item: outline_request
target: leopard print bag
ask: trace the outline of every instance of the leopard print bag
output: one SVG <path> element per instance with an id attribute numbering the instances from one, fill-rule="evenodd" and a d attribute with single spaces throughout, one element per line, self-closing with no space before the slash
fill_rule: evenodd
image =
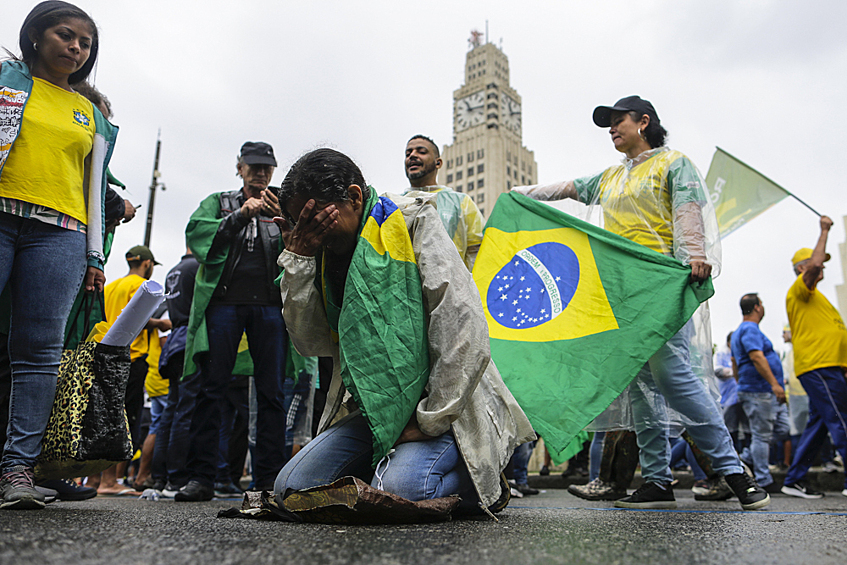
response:
<path id="1" fill-rule="evenodd" d="M 75 349 L 63 351 L 58 377 L 56 396 L 42 441 L 41 452 L 36 463 L 36 477 L 40 480 L 86 476 L 98 473 L 119 462 L 129 460 L 132 456 L 129 427 L 124 407 L 127 380 L 129 376 L 130 356 L 129 347 L 110 346 L 93 342 L 82 342 Z M 84 309 L 88 320 L 91 308 L 90 303 Z"/>

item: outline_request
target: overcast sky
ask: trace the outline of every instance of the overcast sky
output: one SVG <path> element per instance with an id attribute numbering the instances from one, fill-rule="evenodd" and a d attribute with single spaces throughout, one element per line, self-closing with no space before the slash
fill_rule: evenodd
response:
<path id="1" fill-rule="evenodd" d="M 89 0 L 79 3 L 100 25 L 101 49 L 94 82 L 111 100 L 120 132 L 111 170 L 128 185 L 128 199 L 143 205 L 136 220 L 117 231 L 115 249 L 106 273 L 110 281 L 125 274 L 124 250 L 142 242 L 157 130 L 162 130 L 161 173 L 168 190 L 157 195 L 151 248 L 161 263 L 152 278 L 161 281 L 184 251 L 184 224 L 201 199 L 209 193 L 239 188 L 234 159 L 246 139 L 271 142 L 280 165 L 272 184 L 278 185 L 291 163 L 305 151 L 327 144 L 352 156 L 379 192 L 397 192 L 407 185 L 402 166 L 404 143 L 414 133 L 426 133 L 441 145 L 452 142 L 452 91 L 461 86 L 470 30 L 489 28 L 489 40 L 501 46 L 510 61 L 511 84 L 523 97 L 523 144 L 535 152 L 540 183 L 552 182 L 589 174 L 619 162 L 607 133 L 591 123 L 592 108 L 634 93 L 652 101 L 670 136 L 668 145 L 687 154 L 706 176 L 715 145 L 726 149 L 836 221 L 827 250 L 834 255 L 820 288 L 836 306 L 835 285 L 843 283 L 837 244 L 844 242 L 844 159 L 837 132 L 844 130 L 847 3 L 841 1 L 735 0 L 666 0 L 566 2 L 491 1 L 482 3 L 431 0 L 425 3 L 376 2 L 168 1 Z M 813 247 L 819 232 L 817 216 L 788 199 L 724 239 L 724 266 L 711 304 L 715 342 L 740 323 L 738 300 L 745 292 L 759 291 L 768 312 L 762 326 L 779 350 L 781 326 L 786 323 L 784 295 L 794 279 L 789 260 L 798 247 Z M 0 20 L 0 44 L 16 52 L 20 24 L 35 2 L 5 2 Z"/>

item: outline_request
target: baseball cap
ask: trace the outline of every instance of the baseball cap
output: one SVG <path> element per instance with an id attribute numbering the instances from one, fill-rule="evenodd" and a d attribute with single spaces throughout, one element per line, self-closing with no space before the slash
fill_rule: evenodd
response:
<path id="1" fill-rule="evenodd" d="M 613 111 L 626 112 L 634 111 L 642 115 L 646 114 L 650 117 L 650 121 L 659 125 L 660 121 L 653 105 L 649 102 L 636 95 L 632 95 L 619 100 L 612 106 L 600 106 L 596 107 L 593 113 L 593 120 L 596 125 L 600 127 L 611 127 L 611 115 Z"/>
<path id="2" fill-rule="evenodd" d="M 810 259 L 813 253 L 813 250 L 809 248 L 802 248 L 796 252 L 792 258 L 792 265 L 796 265 L 801 262 Z M 828 252 L 825 257 L 824 261 L 829 261 L 831 258 L 831 256 Z"/>
<path id="3" fill-rule="evenodd" d="M 149 248 L 143 245 L 138 245 L 131 248 L 126 254 L 127 261 L 137 261 L 152 260 L 155 265 L 161 265 L 161 263 L 157 262 Z"/>
<path id="4" fill-rule="evenodd" d="M 259 164 L 268 165 L 276 167 L 277 163 L 271 145 L 263 142 L 246 142 L 241 146 L 240 156 L 244 163 L 251 165 Z"/>

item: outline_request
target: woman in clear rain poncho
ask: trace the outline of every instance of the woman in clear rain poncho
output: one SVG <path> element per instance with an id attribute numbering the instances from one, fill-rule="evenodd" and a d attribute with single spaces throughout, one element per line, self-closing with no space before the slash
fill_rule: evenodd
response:
<path id="1" fill-rule="evenodd" d="M 595 175 L 552 185 L 520 187 L 515 190 L 537 200 L 575 199 L 585 204 L 600 205 L 605 229 L 690 265 L 692 281 L 700 281 L 718 273 L 720 266 L 720 245 L 716 219 L 703 179 L 691 161 L 683 154 L 664 146 L 666 133 L 651 102 L 630 95 L 611 106 L 598 106 L 592 117 L 598 127 L 608 127 L 615 149 L 625 155 L 623 162 Z M 711 460 L 714 470 L 724 477 L 746 510 L 760 509 L 769 503 L 769 496 L 743 470 L 723 421 L 720 409 L 703 381 L 695 375 L 691 365 L 710 364 L 711 350 L 704 356 L 693 346 L 694 322 L 690 321 L 650 359 L 628 389 L 632 417 L 638 440 L 644 485 L 629 496 L 616 502 L 616 506 L 634 508 L 675 508 L 676 504 L 670 484 L 673 478 L 668 467 L 670 455 L 668 407 L 680 413 L 691 436 Z"/>

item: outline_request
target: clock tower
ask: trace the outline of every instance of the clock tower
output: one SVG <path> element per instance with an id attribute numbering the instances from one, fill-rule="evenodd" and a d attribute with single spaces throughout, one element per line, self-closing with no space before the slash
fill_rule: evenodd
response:
<path id="1" fill-rule="evenodd" d="M 451 187 L 472 197 L 483 214 L 491 210 L 498 196 L 516 186 L 536 184 L 538 177 L 534 154 L 522 145 L 522 99 L 509 84 L 509 65 L 506 55 L 492 43 L 480 43 L 478 33 L 473 33 L 466 59 L 464 85 L 454 91 L 453 143 L 444 146 L 441 155 L 444 165 L 438 172 L 438 183 Z"/>

